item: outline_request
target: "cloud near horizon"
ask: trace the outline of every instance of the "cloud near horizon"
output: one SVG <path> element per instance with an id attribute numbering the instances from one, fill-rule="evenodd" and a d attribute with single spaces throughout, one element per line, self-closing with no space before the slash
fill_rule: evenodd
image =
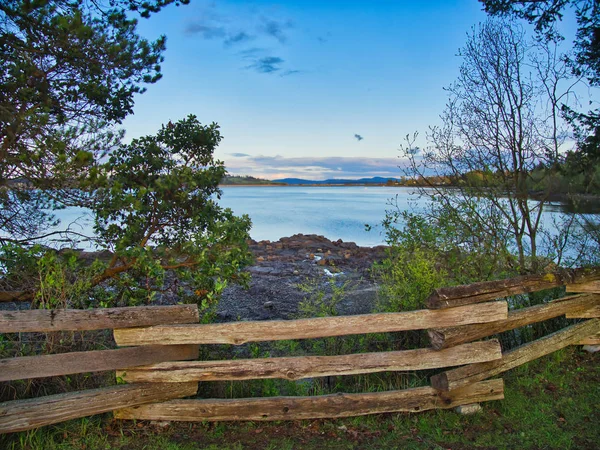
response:
<path id="1" fill-rule="evenodd" d="M 403 165 L 404 161 L 396 157 L 382 158 L 356 157 L 294 157 L 272 156 L 252 156 L 238 153 L 229 154 L 224 163 L 229 173 L 236 175 L 246 175 L 269 179 L 292 178 L 301 178 L 313 180 L 318 180 L 332 178 L 344 178 L 355 179 L 375 176 L 397 178 L 403 175 L 399 166 Z"/>

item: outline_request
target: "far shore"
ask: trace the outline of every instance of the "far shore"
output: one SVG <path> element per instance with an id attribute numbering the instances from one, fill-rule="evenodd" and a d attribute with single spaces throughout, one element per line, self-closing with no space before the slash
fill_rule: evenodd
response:
<path id="1" fill-rule="evenodd" d="M 414 187 L 416 186 L 400 185 L 392 185 L 369 183 L 365 183 L 361 184 L 357 183 L 347 184 L 276 184 L 220 184 L 219 187 L 356 187 L 397 187 L 399 188 Z"/>

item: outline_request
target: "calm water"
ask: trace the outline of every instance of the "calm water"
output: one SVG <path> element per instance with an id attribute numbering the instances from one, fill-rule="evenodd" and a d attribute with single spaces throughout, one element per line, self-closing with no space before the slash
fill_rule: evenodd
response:
<path id="1" fill-rule="evenodd" d="M 362 246 L 372 246 L 382 244 L 384 239 L 380 225 L 385 215 L 385 211 L 389 206 L 389 199 L 398 197 L 398 204 L 404 208 L 409 208 L 409 203 L 414 204 L 417 196 L 411 195 L 412 188 L 366 187 L 362 186 L 352 187 L 224 187 L 220 204 L 230 208 L 237 214 L 248 214 L 252 219 L 253 227 L 250 233 L 254 240 L 275 240 L 298 233 L 323 235 L 332 240 L 352 241 Z M 371 231 L 365 231 L 365 224 L 373 226 Z"/>
<path id="2" fill-rule="evenodd" d="M 400 209 L 422 210 L 426 204 L 426 199 L 419 199 L 412 188 L 366 186 L 342 187 L 229 187 L 222 188 L 223 193 L 220 204 L 231 209 L 238 215 L 248 214 L 252 220 L 251 237 L 256 240 L 275 240 L 298 233 L 323 235 L 329 239 L 355 242 L 362 246 L 373 246 L 384 243 L 381 224 L 387 209 L 391 209 L 390 200 L 397 199 Z M 85 216 L 80 209 L 68 209 L 55 212 L 62 221 L 62 227 L 68 226 L 74 231 L 90 235 L 92 230 L 90 218 Z M 559 205 L 547 205 L 543 220 L 551 228 L 551 220 L 565 213 Z M 365 224 L 372 226 L 371 231 L 366 231 Z M 86 247 L 84 243 L 79 243 L 78 247 L 82 248 Z"/>

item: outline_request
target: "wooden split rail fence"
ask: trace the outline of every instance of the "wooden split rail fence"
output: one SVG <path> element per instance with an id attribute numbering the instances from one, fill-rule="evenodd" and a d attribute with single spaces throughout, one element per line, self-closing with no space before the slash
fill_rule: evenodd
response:
<path id="1" fill-rule="evenodd" d="M 118 349 L 0 359 L 0 381 L 5 381 L 100 371 L 116 371 L 117 377 L 127 383 L 98 389 L 0 403 L 0 433 L 21 431 L 80 417 L 112 411 L 117 418 L 177 421 L 280 420 L 344 417 L 379 413 L 444 409 L 503 398 L 503 379 L 490 379 L 516 366 L 570 345 L 600 344 L 600 269 L 579 269 L 558 274 L 523 277 L 436 290 L 426 302 L 428 309 L 405 312 L 305 319 L 215 324 L 200 324 L 196 305 L 78 310 L 0 311 L 0 333 L 10 333 L 112 329 Z M 316 377 L 395 371 L 408 371 L 457 367 L 431 377 L 431 386 L 386 392 L 313 396 L 236 399 L 184 399 L 196 395 L 199 381 L 279 378 L 293 380 Z M 428 329 L 432 348 L 334 356 L 281 357 L 218 361 L 198 361 L 200 344 L 230 344 L 417 330 Z M 503 353 L 498 339 L 479 340 L 502 332 L 563 315 L 583 320 L 555 333 Z M 510 311 L 506 300 L 500 298 L 563 286 L 576 293 L 546 304 Z"/>

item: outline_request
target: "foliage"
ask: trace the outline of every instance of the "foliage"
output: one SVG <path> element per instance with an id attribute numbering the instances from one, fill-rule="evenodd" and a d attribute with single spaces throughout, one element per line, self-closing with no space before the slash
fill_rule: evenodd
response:
<path id="1" fill-rule="evenodd" d="M 106 1 L 56 0 L 16 1 L 0 0 L 0 173 L 0 243 L 2 247 L 2 288 L 15 292 L 20 299 L 33 300 L 46 307 L 62 306 L 79 307 L 136 304 L 152 300 L 159 292 L 179 295 L 181 301 L 196 301 L 208 309 L 229 280 L 245 281 L 241 269 L 250 259 L 245 242 L 250 223 L 246 217 L 239 218 L 216 204 L 220 194 L 217 185 L 227 171 L 212 155 L 221 138 L 216 124 L 202 126 L 193 116 L 162 128 L 157 134 L 122 143 L 123 133 L 112 130 L 133 110 L 135 96 L 160 79 L 166 39 L 164 35 L 152 43 L 138 36 L 136 13 L 145 18 L 172 3 L 185 4 L 189 0 L 116 0 Z M 70 228 L 51 230 L 59 225 L 50 212 L 67 207 L 86 207 L 95 215 L 95 246 L 112 251 L 88 260 L 71 253 L 57 252 L 33 243 L 48 243 L 56 234 L 71 243 L 81 237 Z"/>
<path id="2" fill-rule="evenodd" d="M 144 85 L 154 83 L 161 77 L 160 66 L 165 45 L 164 35 L 153 43 L 141 38 L 136 33 L 137 21 L 127 11 L 137 11 L 145 17 L 174 0 L 139 1 L 135 0 L 117 0 L 106 3 L 75 0 L 0 0 L 0 151 L 0 231 L 14 237 L 29 239 L 39 237 L 52 218 L 41 210 L 55 208 L 81 201 L 73 190 L 64 189 L 77 186 L 82 174 L 93 169 L 96 158 L 111 148 L 117 136 L 107 127 L 120 122 L 132 111 L 135 94 L 144 92 Z"/>
<path id="3" fill-rule="evenodd" d="M 349 286 L 349 282 L 347 281 L 341 284 L 334 279 L 330 279 L 327 287 L 329 292 L 320 287 L 318 282 L 314 281 L 309 281 L 298 286 L 307 296 L 298 306 L 298 318 L 326 317 L 330 317 L 339 315 L 337 305 L 342 301 Z"/>
<path id="4" fill-rule="evenodd" d="M 533 2 L 529 1 L 505 0 L 479 0 L 484 4 L 486 12 L 492 15 L 512 16 L 524 19 L 533 24 L 538 34 L 547 40 L 562 39 L 555 26 L 569 10 L 573 10 L 577 23 L 577 32 L 573 43 L 574 57 L 569 57 L 568 62 L 575 76 L 586 78 L 590 86 L 596 87 L 600 86 L 600 4 L 594 0 L 541 0 Z M 572 163 L 568 168 L 580 173 L 587 173 L 590 163 L 597 164 L 600 159 L 600 109 L 586 112 L 578 112 L 570 105 L 563 105 L 564 111 L 568 113 L 569 120 L 575 129 L 579 145 L 579 151 L 571 154 Z"/>
<path id="5" fill-rule="evenodd" d="M 268 180 L 254 177 L 250 176 L 241 176 L 227 175 L 222 179 L 221 184 L 224 185 L 285 185 L 285 183 L 275 182 Z"/>
<path id="6" fill-rule="evenodd" d="M 427 224 L 424 218 L 404 211 L 390 211 L 383 227 L 389 231 L 387 241 L 388 245 L 386 258 L 374 266 L 373 271 L 379 282 L 378 300 L 377 309 L 381 312 L 396 312 L 422 309 L 424 300 L 429 296 L 433 289 L 446 285 L 449 281 L 447 269 L 436 262 L 442 256 L 442 252 L 438 250 L 444 245 L 440 240 L 441 236 L 436 234 L 437 230 Z M 404 229 L 399 229 L 395 225 L 400 217 L 407 221 Z M 393 215 L 394 223 L 390 222 Z"/>
<path id="7" fill-rule="evenodd" d="M 121 305 L 133 305 L 152 301 L 158 293 L 176 295 L 178 300 L 196 302 L 206 311 L 214 304 L 229 280 L 244 282 L 249 275 L 240 270 L 251 261 L 247 243 L 250 221 L 247 216 L 235 217 L 230 209 L 221 208 L 217 203 L 220 193 L 217 185 L 226 172 L 222 162 L 214 160 L 213 153 L 221 138 L 217 124 L 203 126 L 193 115 L 165 126 L 155 135 L 135 139 L 129 145 L 121 144 L 98 169 L 90 183 L 95 188 L 89 190 L 90 208 L 95 217 L 95 245 L 110 252 L 87 263 L 72 252 L 63 251 L 59 253 L 37 246 L 27 249 L 14 244 L 3 246 L 5 264 L 3 282 L 7 288 L 26 288 L 31 298 L 43 305 L 79 307 Z"/>
<path id="8" fill-rule="evenodd" d="M 230 279 L 242 280 L 248 275 L 241 273 L 241 268 L 251 260 L 246 242 L 251 222 L 247 216 L 238 218 L 228 209 L 221 208 L 217 203 L 220 193 L 217 185 L 226 172 L 222 162 L 213 159 L 213 152 L 221 139 L 218 125 L 202 126 L 193 115 L 174 124 L 170 122 L 155 135 L 136 139 L 113 152 L 108 161 L 101 168 L 103 186 L 97 190 L 93 209 L 96 219 L 95 229 L 100 245 L 112 251 L 113 256 L 102 273 L 92 281 L 96 284 L 106 280 L 117 281 L 117 292 L 141 299 L 158 289 L 166 289 L 166 270 L 176 274 L 170 288 L 178 289 L 180 295 L 191 292 L 187 297 L 200 299 L 201 306 L 206 307 L 215 300 Z M 185 286 L 177 286 L 177 282 L 183 282 Z"/>
<path id="9" fill-rule="evenodd" d="M 550 177 L 560 159 L 568 126 L 561 118 L 561 102 L 566 101 L 575 81 L 571 80 L 565 63 L 554 44 L 527 40 L 525 32 L 514 23 L 489 20 L 473 30 L 460 54 L 463 60 L 458 78 L 448 89 L 449 99 L 439 127 L 432 127 L 428 136 L 429 146 L 422 151 L 414 146 L 412 138 L 407 138 L 407 144 L 402 149 L 408 162 L 407 176 L 427 180 L 427 176 L 457 180 L 452 189 L 432 184 L 417 189 L 420 194 L 431 200 L 430 207 L 424 214 L 430 223 L 441 224 L 447 229 L 453 229 L 455 246 L 491 256 L 497 264 L 493 271 L 525 274 L 542 270 L 552 261 L 559 264 L 565 261 L 564 245 L 574 226 L 573 221 L 567 218 L 558 226 L 559 235 L 551 235 L 544 227 L 543 217 L 546 206 L 555 193 L 552 184 L 538 177 Z M 532 183 L 545 188 L 532 197 L 530 190 Z"/>

